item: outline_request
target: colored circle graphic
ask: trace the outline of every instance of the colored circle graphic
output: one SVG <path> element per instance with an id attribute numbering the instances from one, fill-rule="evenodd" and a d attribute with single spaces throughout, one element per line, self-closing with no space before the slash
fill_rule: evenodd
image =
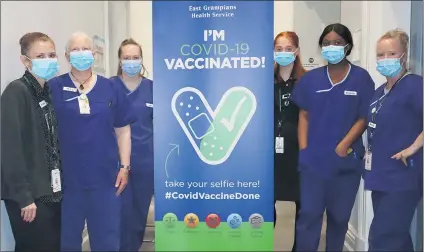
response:
<path id="1" fill-rule="evenodd" d="M 260 228 L 262 225 L 264 221 L 264 220 L 263 216 L 257 213 L 252 214 L 249 218 L 249 221 L 250 225 L 254 228 Z"/>
<path id="2" fill-rule="evenodd" d="M 227 219 L 227 223 L 230 227 L 235 229 L 236 228 L 240 227 L 240 226 L 242 223 L 242 219 L 240 215 L 235 213 L 231 214 L 230 214 Z"/>
<path id="3" fill-rule="evenodd" d="M 206 217 L 205 221 L 208 227 L 211 228 L 217 228 L 220 224 L 221 221 L 219 216 L 216 214 L 210 214 Z"/>
<path id="4" fill-rule="evenodd" d="M 199 219 L 197 215 L 193 213 L 190 213 L 186 215 L 184 219 L 184 223 L 185 223 L 187 227 L 191 228 L 195 228 L 199 223 Z"/>
<path id="5" fill-rule="evenodd" d="M 166 213 L 163 217 L 163 222 L 165 225 L 165 226 L 170 228 L 175 227 L 178 221 L 178 220 L 177 216 L 173 213 Z"/>

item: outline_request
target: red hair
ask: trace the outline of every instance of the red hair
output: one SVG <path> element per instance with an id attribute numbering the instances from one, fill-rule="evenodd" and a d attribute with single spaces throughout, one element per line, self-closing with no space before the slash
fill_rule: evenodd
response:
<path id="1" fill-rule="evenodd" d="M 287 39 L 291 42 L 291 44 L 297 48 L 299 48 L 299 38 L 295 32 L 289 31 L 279 33 L 275 38 L 274 41 L 274 48 L 278 40 L 281 36 Z M 296 78 L 298 81 L 306 72 L 306 70 L 301 63 L 300 54 L 298 54 L 295 59 L 293 68 L 292 72 L 292 76 Z M 282 80 L 279 74 L 279 70 L 280 66 L 276 63 L 274 65 L 274 81 L 277 83 L 281 82 Z"/>

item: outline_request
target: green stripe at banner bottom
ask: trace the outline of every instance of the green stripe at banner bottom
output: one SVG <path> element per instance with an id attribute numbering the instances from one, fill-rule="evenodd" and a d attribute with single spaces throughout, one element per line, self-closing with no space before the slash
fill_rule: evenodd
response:
<path id="1" fill-rule="evenodd" d="M 220 223 L 219 227 L 213 228 L 208 227 L 205 222 L 200 222 L 195 228 L 190 228 L 182 221 L 175 223 L 171 226 L 167 226 L 163 221 L 155 221 L 155 251 L 274 251 L 274 245 L 273 239 L 274 233 L 274 224 L 271 222 L 264 222 L 260 228 L 253 228 L 248 222 L 244 222 L 237 228 L 231 228 L 226 222 Z"/>

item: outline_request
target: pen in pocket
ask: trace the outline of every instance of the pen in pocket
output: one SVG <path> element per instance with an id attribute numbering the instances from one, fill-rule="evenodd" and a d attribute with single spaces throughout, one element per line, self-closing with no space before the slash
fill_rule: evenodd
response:
<path id="1" fill-rule="evenodd" d="M 347 151 L 348 156 L 349 155 L 353 155 L 354 158 L 357 159 L 357 155 L 355 151 L 351 148 L 350 147 Z"/>

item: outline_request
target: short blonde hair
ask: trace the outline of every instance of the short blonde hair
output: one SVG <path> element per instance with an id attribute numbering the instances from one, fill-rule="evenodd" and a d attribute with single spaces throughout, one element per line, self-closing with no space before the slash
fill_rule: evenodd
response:
<path id="1" fill-rule="evenodd" d="M 409 35 L 404 31 L 400 29 L 394 29 L 387 32 L 382 36 L 379 38 L 378 42 L 379 42 L 385 39 L 396 39 L 399 41 L 404 52 L 404 55 L 407 57 L 409 49 Z"/>
<path id="2" fill-rule="evenodd" d="M 89 43 L 89 46 L 92 51 L 93 49 L 93 41 L 91 37 L 85 33 L 80 31 L 76 31 L 78 32 L 73 33 L 70 37 L 67 42 L 65 50 L 67 54 L 68 53 L 70 52 L 70 47 L 74 39 L 78 38 L 82 38 L 86 39 Z"/>

